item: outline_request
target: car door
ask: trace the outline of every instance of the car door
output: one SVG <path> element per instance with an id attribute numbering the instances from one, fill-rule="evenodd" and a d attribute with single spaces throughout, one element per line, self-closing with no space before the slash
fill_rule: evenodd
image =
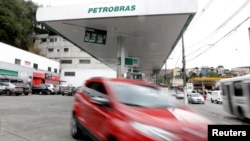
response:
<path id="1" fill-rule="evenodd" d="M 5 88 L 6 87 L 4 83 L 0 82 L 0 94 L 2 94 L 4 92 Z"/>
<path id="2" fill-rule="evenodd" d="M 95 134 L 99 136 L 99 138 L 104 139 L 104 135 L 107 130 L 107 122 L 106 122 L 109 118 L 110 107 L 106 107 L 101 105 L 99 105 L 91 101 L 91 97 L 92 98 L 97 97 L 108 98 L 108 96 L 105 88 L 102 82 L 101 81 L 97 81 L 93 83 L 92 84 L 90 87 L 91 91 L 89 96 L 91 102 L 90 102 L 88 106 L 88 110 L 86 114 L 86 122 L 91 125 L 92 129 Z"/>

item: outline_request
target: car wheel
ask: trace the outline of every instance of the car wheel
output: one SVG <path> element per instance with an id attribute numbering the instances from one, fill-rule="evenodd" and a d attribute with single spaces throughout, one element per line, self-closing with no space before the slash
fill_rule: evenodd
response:
<path id="1" fill-rule="evenodd" d="M 6 92 L 6 95 L 11 95 L 11 93 L 8 89 Z"/>
<path id="2" fill-rule="evenodd" d="M 245 121 L 246 119 L 246 118 L 242 109 L 239 107 L 238 110 L 239 117 L 241 121 Z"/>
<path id="3" fill-rule="evenodd" d="M 83 138 L 83 134 L 81 130 L 78 126 L 78 124 L 75 116 L 73 115 L 71 119 L 71 134 L 74 139 L 82 139 Z"/>
<path id="4" fill-rule="evenodd" d="M 211 103 L 213 103 L 213 100 L 211 98 Z"/>

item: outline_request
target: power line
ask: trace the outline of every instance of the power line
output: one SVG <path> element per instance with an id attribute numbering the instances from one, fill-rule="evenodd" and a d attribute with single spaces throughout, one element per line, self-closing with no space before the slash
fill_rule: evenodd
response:
<path id="1" fill-rule="evenodd" d="M 179 63 L 179 60 L 182 54 L 180 54 L 176 63 L 175 66 L 176 68 L 178 61 Z"/>
<path id="2" fill-rule="evenodd" d="M 191 23 L 192 27 L 190 27 L 189 26 L 188 30 L 193 29 L 191 28 L 194 27 L 195 24 L 199 21 L 202 16 L 206 11 L 209 7 L 213 1 L 214 0 L 210 0 L 206 5 L 206 7 L 205 5 L 203 9 L 202 7 L 202 12 L 195 16 L 195 19 L 191 22 L 193 23 Z"/>
<path id="3" fill-rule="evenodd" d="M 248 17 L 235 27 L 226 34 L 221 38 L 218 40 L 208 48 L 193 58 L 188 61 L 189 62 L 190 62 L 198 57 L 204 53 L 208 50 L 215 46 L 221 41 L 230 35 L 235 31 L 244 23 L 248 20 L 250 19 L 250 16 Z"/>
<path id="4" fill-rule="evenodd" d="M 187 48 L 191 48 L 194 47 L 207 40 L 208 37 L 209 39 L 211 35 L 212 38 L 212 36 L 217 34 L 220 29 L 222 28 L 231 20 L 240 12 L 249 4 L 250 0 L 248 0 L 240 6 L 236 11 L 237 12 L 235 12 L 228 18 L 219 26 L 212 32 L 202 40 L 195 44 L 190 46 L 191 47 L 187 47 Z"/>
<path id="5" fill-rule="evenodd" d="M 210 45 L 211 44 L 208 44 L 204 45 L 192 52 L 185 56 L 187 57 L 191 55 L 204 48 Z"/>

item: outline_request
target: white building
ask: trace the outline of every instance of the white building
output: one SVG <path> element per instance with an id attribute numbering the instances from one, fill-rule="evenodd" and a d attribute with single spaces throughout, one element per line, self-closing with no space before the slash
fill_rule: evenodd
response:
<path id="1" fill-rule="evenodd" d="M 20 77 L 24 79 L 24 81 L 28 81 L 33 82 L 33 85 L 40 84 L 45 82 L 49 82 L 53 83 L 58 84 L 60 80 L 59 75 L 59 66 L 60 66 L 59 62 L 52 60 L 48 59 L 48 58 L 28 52 L 18 48 L 0 42 L 0 49 L 1 47 L 0 56 L 0 74 L 3 75 L 7 75 Z M 50 74 L 54 77 L 50 79 L 49 80 L 45 78 L 45 73 Z"/>
<path id="2" fill-rule="evenodd" d="M 40 35 L 35 35 L 34 38 L 34 42 L 36 47 L 40 48 L 40 54 L 50 59 L 56 60 L 56 61 L 60 62 L 60 66 L 61 80 L 65 80 L 65 85 L 81 86 L 84 81 L 89 78 L 92 77 L 100 76 L 105 77 L 116 77 L 116 72 L 107 66 L 91 56 L 87 53 L 66 40 L 60 36 L 50 36 L 47 34 L 44 34 Z"/>

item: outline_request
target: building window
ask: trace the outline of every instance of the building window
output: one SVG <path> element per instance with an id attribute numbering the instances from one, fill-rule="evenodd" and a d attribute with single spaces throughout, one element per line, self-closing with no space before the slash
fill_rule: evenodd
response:
<path id="1" fill-rule="evenodd" d="M 15 60 L 15 64 L 21 65 L 21 60 L 16 58 Z"/>
<path id="2" fill-rule="evenodd" d="M 57 52 L 60 52 L 60 49 L 57 49 Z"/>
<path id="3" fill-rule="evenodd" d="M 43 43 L 47 41 L 47 38 L 41 38 L 41 42 Z"/>
<path id="4" fill-rule="evenodd" d="M 50 42 L 54 42 L 54 38 L 50 38 L 49 40 Z"/>
<path id="5" fill-rule="evenodd" d="M 64 52 L 69 52 L 69 48 L 64 48 Z"/>
<path id="6" fill-rule="evenodd" d="M 64 76 L 75 76 L 75 72 L 64 72 Z"/>
<path id="7" fill-rule="evenodd" d="M 53 48 L 49 48 L 48 51 L 49 52 L 53 52 Z"/>
<path id="8" fill-rule="evenodd" d="M 54 73 L 57 73 L 57 69 L 54 69 Z"/>
<path id="9" fill-rule="evenodd" d="M 48 71 L 52 72 L 51 71 L 51 67 L 48 67 Z"/>
<path id="10" fill-rule="evenodd" d="M 61 62 L 60 60 L 61 64 L 72 64 L 72 60 L 61 60 Z"/>
<path id="11" fill-rule="evenodd" d="M 38 64 L 34 63 L 33 66 L 33 68 L 38 69 Z"/>
<path id="12" fill-rule="evenodd" d="M 79 64 L 90 64 L 91 62 L 91 60 L 89 59 L 81 59 L 80 61 L 79 59 Z"/>

